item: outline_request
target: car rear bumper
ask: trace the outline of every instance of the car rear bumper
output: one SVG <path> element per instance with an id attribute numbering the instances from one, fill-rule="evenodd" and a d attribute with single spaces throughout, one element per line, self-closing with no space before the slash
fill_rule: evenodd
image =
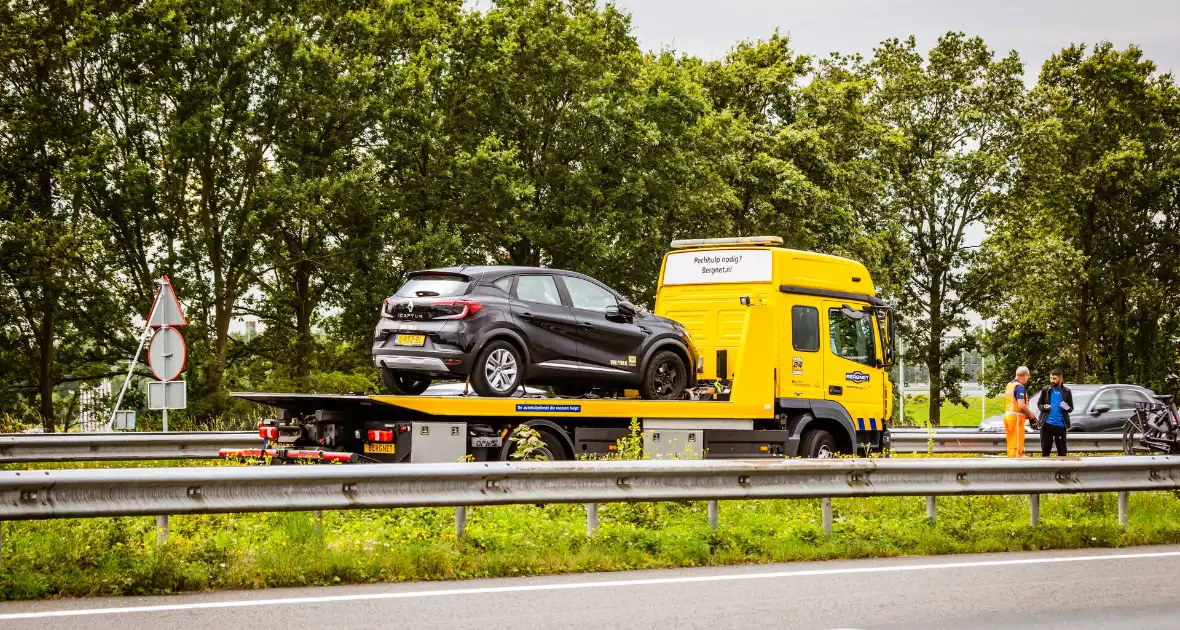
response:
<path id="1" fill-rule="evenodd" d="M 439 374 L 466 374 L 470 362 L 466 354 L 459 350 L 425 349 L 414 349 L 403 347 L 386 348 L 376 344 L 372 350 L 374 364 L 378 367 L 409 371 Z"/>

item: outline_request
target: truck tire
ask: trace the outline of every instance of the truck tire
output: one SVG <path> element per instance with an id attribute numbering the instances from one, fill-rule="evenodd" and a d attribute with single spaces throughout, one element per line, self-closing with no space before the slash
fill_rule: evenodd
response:
<path id="1" fill-rule="evenodd" d="M 428 377 L 415 374 L 411 372 L 401 371 L 382 367 L 380 373 L 382 382 L 387 393 L 395 395 L 421 395 L 431 384 L 432 380 Z"/>
<path id="2" fill-rule="evenodd" d="M 524 373 L 524 364 L 520 352 L 510 342 L 497 340 L 488 344 L 478 355 L 471 369 L 470 378 L 472 387 L 480 397 L 510 397 L 522 384 Z"/>
<path id="3" fill-rule="evenodd" d="M 832 458 L 836 453 L 836 443 L 834 438 L 828 431 L 821 429 L 815 429 L 808 432 L 803 438 L 800 449 L 800 455 L 809 458 Z"/>
<path id="4" fill-rule="evenodd" d="M 664 400 L 676 400 L 682 398 L 687 384 L 687 370 L 681 357 L 674 352 L 663 350 L 655 353 L 643 368 L 643 376 L 640 388 L 640 396 L 645 399 Z"/>
<path id="5" fill-rule="evenodd" d="M 544 450 L 542 454 L 541 460 L 546 461 L 564 461 L 572 458 L 561 441 L 552 431 L 545 429 L 535 429 L 544 443 Z M 515 443 L 510 443 L 509 448 L 504 450 L 501 456 L 506 461 L 518 461 L 512 454 L 515 450 Z"/>

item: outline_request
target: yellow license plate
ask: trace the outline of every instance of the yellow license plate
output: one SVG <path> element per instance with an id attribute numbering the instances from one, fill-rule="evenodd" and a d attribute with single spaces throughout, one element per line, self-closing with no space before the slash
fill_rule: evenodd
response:
<path id="1" fill-rule="evenodd" d="M 410 334 L 398 334 L 396 337 L 395 344 L 405 346 L 423 346 L 425 343 L 426 335 Z"/>
<path id="2" fill-rule="evenodd" d="M 369 453 L 376 453 L 395 454 L 395 443 L 366 443 L 364 446 L 364 452 Z"/>

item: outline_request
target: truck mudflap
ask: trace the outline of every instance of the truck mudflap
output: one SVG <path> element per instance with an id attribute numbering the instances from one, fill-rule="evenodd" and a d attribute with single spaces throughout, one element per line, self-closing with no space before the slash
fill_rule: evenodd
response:
<path id="1" fill-rule="evenodd" d="M 272 448 L 259 448 L 257 449 L 223 449 L 219 452 L 219 456 L 224 459 L 234 459 L 241 461 L 270 459 L 271 463 L 286 463 L 290 462 L 309 463 L 357 463 L 361 457 L 356 453 L 327 451 L 317 450 Z"/>

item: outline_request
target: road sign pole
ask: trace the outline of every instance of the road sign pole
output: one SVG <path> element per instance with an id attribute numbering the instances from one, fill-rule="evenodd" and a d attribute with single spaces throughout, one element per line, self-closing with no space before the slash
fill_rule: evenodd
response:
<path id="1" fill-rule="evenodd" d="M 168 366 L 170 356 L 170 352 L 163 357 L 163 379 L 165 394 L 165 405 L 162 411 L 162 431 L 166 433 L 168 429 L 167 387 L 169 375 Z M 161 332 L 167 328 L 167 327 L 161 328 Z"/>

